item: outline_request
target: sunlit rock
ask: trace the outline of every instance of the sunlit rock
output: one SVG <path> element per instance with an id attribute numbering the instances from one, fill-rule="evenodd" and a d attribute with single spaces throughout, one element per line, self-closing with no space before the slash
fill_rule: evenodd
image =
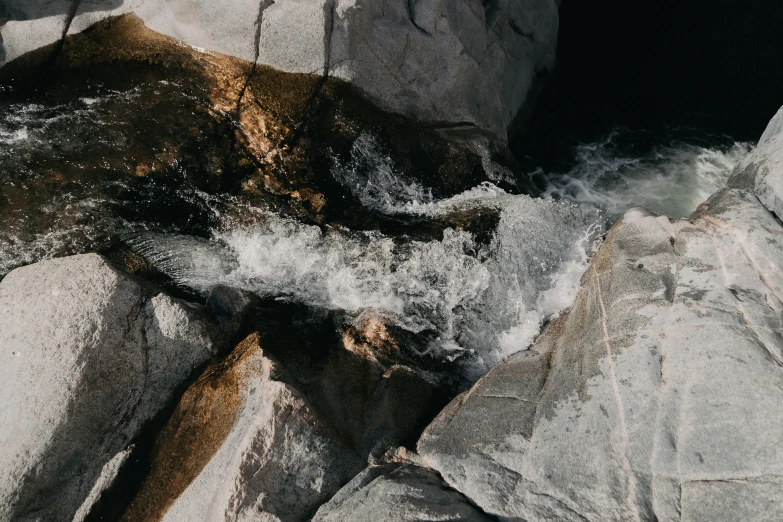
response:
<path id="1" fill-rule="evenodd" d="M 764 520 L 782 517 L 783 417 L 774 413 L 783 399 L 783 228 L 753 195 L 743 191 L 725 190 L 712 197 L 688 220 L 674 221 L 638 210 L 629 211 L 610 233 L 583 278 L 581 290 L 569 314 L 551 323 L 531 350 L 513 356 L 496 366 L 468 392 L 456 398 L 425 431 L 417 447 L 424 462 L 440 472 L 448 483 L 489 514 L 504 520 Z"/>
<path id="2" fill-rule="evenodd" d="M 430 238 L 455 222 L 465 229 L 485 230 L 492 216 L 459 216 L 406 225 L 392 215 L 401 208 L 451 196 L 490 179 L 514 191 L 536 192 L 524 175 L 512 176 L 514 163 L 481 134 L 450 138 L 438 129 L 381 109 L 353 86 L 334 78 L 284 72 L 220 54 L 203 52 L 146 28 L 137 17 L 130 15 L 105 20 L 54 45 L 29 53 L 0 69 L 5 126 L 14 129 L 2 144 L 15 152 L 0 156 L 0 167 L 9 174 L 0 181 L 0 273 L 45 257 L 105 249 L 119 230 L 161 228 L 205 237 L 216 227 L 264 222 L 259 207 L 320 225 L 331 224 L 361 230 L 375 229 Z"/>
<path id="3" fill-rule="evenodd" d="M 43 262 L 13 271 L 0 282 L 0 395 L 3 399 L 0 426 L 0 518 L 10 520 L 69 520 L 83 503 L 95 501 L 102 487 L 110 483 L 128 446 L 146 422 L 150 421 L 172 398 L 177 387 L 187 379 L 192 370 L 214 355 L 220 347 L 220 332 L 198 307 L 178 301 L 117 271 L 98 255 L 85 255 Z"/>
<path id="4" fill-rule="evenodd" d="M 198 520 L 206 518 L 295 521 L 305 519 L 364 467 L 364 462 L 336 432 L 298 388 L 287 371 L 261 348 L 259 335 L 252 335 L 243 341 L 226 360 L 214 362 L 185 393 L 172 416 L 159 434 L 151 459 L 151 471 L 137 496 L 124 515 L 124 520 Z"/>
<path id="5" fill-rule="evenodd" d="M 59 40 L 64 33 L 74 34 L 107 17 L 134 12 L 149 28 L 196 46 L 291 72 L 329 75 L 349 81 L 387 109 L 442 126 L 476 126 L 505 140 L 506 132 L 521 109 L 529 111 L 541 80 L 554 66 L 558 27 L 558 8 L 554 0 L 440 2 L 432 0 L 398 0 L 380 3 L 366 0 L 273 1 L 269 0 L 237 0 L 219 4 L 178 0 L 152 2 L 141 0 L 29 1 L 11 0 L 5 2 L 8 20 L 0 29 L 6 61 Z"/>
<path id="6" fill-rule="evenodd" d="M 778 216 L 783 216 L 783 109 L 782 107 L 769 123 L 755 149 L 736 166 L 729 181 L 728 186 L 752 191 L 768 209 Z"/>
<path id="7" fill-rule="evenodd" d="M 313 519 L 314 522 L 362 522 L 370 520 L 381 522 L 405 522 L 414 520 L 461 521 L 483 522 L 490 520 L 468 502 L 462 495 L 448 487 L 436 473 L 429 469 L 409 464 L 390 464 L 368 468 L 351 481 L 327 503 L 320 508 Z"/>

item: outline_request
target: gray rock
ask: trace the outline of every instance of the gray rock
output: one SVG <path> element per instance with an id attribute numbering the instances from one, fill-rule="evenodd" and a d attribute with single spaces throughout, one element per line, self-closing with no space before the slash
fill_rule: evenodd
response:
<path id="1" fill-rule="evenodd" d="M 74 14 L 71 0 L 37 1 L 7 0 L 12 19 L 0 27 L 7 62 L 33 49 L 55 42 L 65 33 L 74 34 L 105 18 L 133 12 L 153 30 L 182 40 L 190 45 L 273 66 L 284 71 L 327 74 L 352 82 L 382 107 L 421 120 L 452 126 L 470 123 L 505 140 L 507 129 L 522 108 L 529 109 L 538 76 L 553 69 L 558 28 L 558 9 L 555 0 L 504 0 L 447 2 L 440 0 L 397 0 L 382 2 L 367 0 L 237 0 L 227 3 L 172 0 L 153 2 L 142 0 L 82 0 Z"/>
<path id="2" fill-rule="evenodd" d="M 434 471 L 423 467 L 407 464 L 390 464 L 368 468 L 357 476 L 316 513 L 313 522 L 362 522 L 372 520 L 376 522 L 439 521 L 472 521 L 481 522 L 491 520 L 467 502 L 462 495 L 448 487 Z"/>
<path id="3" fill-rule="evenodd" d="M 42 262 L 12 271 L 0 283 L 0 396 L 2 400 L 0 424 L 0 520 L 69 520 L 88 497 L 98 497 L 93 485 L 112 475 L 110 462 L 123 452 L 145 423 L 157 414 L 193 369 L 215 354 L 219 332 L 198 309 L 148 288 L 114 269 L 99 255 L 84 255 Z"/>
<path id="4" fill-rule="evenodd" d="M 338 437 L 335 431 L 296 387 L 289 382 L 290 376 L 279 363 L 263 351 L 258 334 L 253 334 L 241 343 L 226 360 L 212 363 L 182 397 L 177 408 L 159 435 L 151 459 L 151 471 L 140 492 L 124 515 L 124 520 L 268 520 L 293 521 L 306 519 L 365 466 L 364 461 Z"/>
<path id="5" fill-rule="evenodd" d="M 774 212 L 779 216 L 783 216 L 783 108 L 781 108 L 770 122 L 758 143 L 756 148 L 736 166 L 728 183 L 729 187 L 748 190 L 753 192 L 770 211 Z"/>
<path id="6" fill-rule="evenodd" d="M 494 368 L 468 392 L 454 400 L 426 430 L 417 447 L 424 462 L 441 473 L 445 480 L 486 512 L 503 520 L 772 520 L 783 517 L 783 417 L 775 413 L 783 400 L 783 228 L 753 195 L 736 189 L 718 192 L 688 220 L 673 221 L 638 210 L 630 211 L 612 230 L 583 278 L 582 287 L 569 314 L 551 323 L 531 350 L 514 355 Z"/>

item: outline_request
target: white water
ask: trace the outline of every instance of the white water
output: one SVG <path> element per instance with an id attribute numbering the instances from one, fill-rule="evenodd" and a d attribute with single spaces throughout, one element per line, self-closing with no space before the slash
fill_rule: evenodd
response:
<path id="1" fill-rule="evenodd" d="M 684 216 L 724 184 L 735 163 L 750 149 L 747 143 L 712 149 L 678 141 L 658 146 L 639 156 L 624 154 L 613 144 L 617 136 L 578 147 L 575 166 L 566 173 L 545 174 L 550 183 L 543 200 L 509 194 L 489 182 L 448 199 L 436 200 L 429 189 L 406 178 L 368 133 L 355 143 L 350 162 L 334 161 L 332 174 L 365 207 L 384 214 L 430 219 L 479 210 L 500 216 L 492 239 L 482 244 L 464 230 L 446 229 L 438 240 L 418 241 L 371 232 L 356 232 L 305 225 L 258 209 L 235 206 L 223 215 L 223 224 L 214 229 L 209 240 L 158 232 L 135 233 L 127 241 L 164 272 L 183 285 L 204 293 L 220 283 L 250 290 L 262 296 L 292 300 L 319 307 L 342 310 L 358 317 L 371 310 L 414 332 L 425 332 L 432 341 L 426 350 L 450 358 L 468 351 L 477 355 L 486 368 L 507 355 L 530 347 L 544 322 L 570 306 L 604 223 L 639 205 L 673 217 Z M 93 208 L 107 202 L 78 197 L 71 203 L 40 210 L 54 217 L 51 228 L 17 235 L 13 219 L 0 235 L 0 271 L 68 250 L 69 245 L 88 245 L 101 226 L 113 231 L 132 224 L 111 221 L 103 225 L 90 218 Z M 0 158 L 8 168 L 31 150 L 53 146 L 48 128 L 59 124 L 63 112 L 92 126 L 93 109 L 100 106 L 101 99 L 82 99 L 74 111 L 55 111 L 31 104 L 8 111 L 0 126 Z M 81 140 L 58 131 L 57 149 L 78 147 Z M 7 187 L 37 175 L 32 172 L 0 179 Z M 231 221 L 230 215 L 246 216 L 255 212 L 254 226 Z M 221 205 L 206 205 L 217 213 Z M 196 194 L 203 201 L 212 196 Z"/>
<path id="2" fill-rule="evenodd" d="M 635 156 L 618 150 L 615 142 L 624 131 L 617 130 L 598 142 L 580 145 L 576 151 L 576 165 L 567 173 L 546 174 L 549 186 L 544 195 L 575 202 L 585 209 L 601 209 L 616 219 L 631 207 L 643 207 L 656 213 L 675 218 L 687 216 L 692 212 L 715 191 L 725 186 L 733 168 L 752 148 L 751 144 L 738 142 L 722 147 L 707 147 L 681 142 L 674 142 L 656 146 L 641 156 Z"/>
<path id="3" fill-rule="evenodd" d="M 489 365 L 510 353 L 527 348 L 537 334 L 543 321 L 567 306 L 574 297 L 594 237 L 577 206 L 506 194 L 494 187 L 490 202 L 501 214 L 495 237 L 488 246 L 478 245 L 472 235 L 462 230 L 446 229 L 441 240 L 426 242 L 394 239 L 376 232 L 353 233 L 342 230 L 326 230 L 269 214 L 264 225 L 235 228 L 229 224 L 215 232 L 213 241 L 158 234 L 139 235 L 130 241 L 136 249 L 180 283 L 204 292 L 221 283 L 254 291 L 262 296 L 276 296 L 357 314 L 371 309 L 413 332 L 434 331 L 438 338 L 429 348 L 447 357 L 471 349 Z M 487 205 L 486 199 L 462 199 L 434 204 L 436 210 L 451 206 Z"/>

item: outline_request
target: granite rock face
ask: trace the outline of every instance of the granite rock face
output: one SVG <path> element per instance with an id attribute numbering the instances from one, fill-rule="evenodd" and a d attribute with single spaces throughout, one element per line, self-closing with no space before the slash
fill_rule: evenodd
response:
<path id="1" fill-rule="evenodd" d="M 769 123 L 758 143 L 756 148 L 736 166 L 729 181 L 728 186 L 752 191 L 768 209 L 778 216 L 783 216 L 783 109 L 782 107 Z"/>
<path id="2" fill-rule="evenodd" d="M 0 395 L 3 399 L 0 427 L 0 518 L 18 520 L 67 520 L 78 511 L 84 514 L 127 455 L 128 445 L 144 425 L 164 407 L 191 371 L 218 352 L 220 331 L 197 307 L 172 298 L 117 271 L 98 255 L 84 255 L 41 262 L 13 271 L 0 282 L 0 354 L 4 361 L 0 368 Z"/>
<path id="3" fill-rule="evenodd" d="M 6 61 L 59 40 L 63 35 L 76 33 L 109 16 L 134 12 L 150 28 L 195 46 L 292 72 L 326 74 L 351 82 L 384 108 L 424 121 L 444 126 L 475 126 L 502 139 L 521 109 L 529 108 L 537 88 L 537 80 L 553 68 L 558 28 L 558 8 L 555 0 L 504 0 L 449 2 L 438 0 L 397 0 L 381 3 L 368 0 L 234 0 L 224 3 L 171 0 L 155 3 L 142 0 L 62 0 L 33 2 L 8 0 L 4 17 L 8 21 L 0 28 Z"/>
<path id="4" fill-rule="evenodd" d="M 257 333 L 242 342 L 227 359 L 212 363 L 183 396 L 176 410 L 159 435 L 152 457 L 152 470 L 135 499 L 124 515 L 124 520 L 272 520 L 289 521 L 304 520 L 364 467 L 364 461 L 347 445 L 300 391 L 289 382 L 291 378 L 279 363 L 264 353 Z"/>
<path id="5" fill-rule="evenodd" d="M 500 363 L 466 393 L 454 400 L 426 430 L 417 446 L 423 461 L 441 473 L 445 480 L 490 515 L 506 520 L 768 520 L 783 517 L 783 418 L 775 413 L 783 397 L 783 227 L 754 195 L 740 190 L 723 190 L 712 197 L 689 219 L 675 221 L 633 209 L 613 228 L 584 277 L 581 290 L 569 314 L 551 323 L 533 347 Z"/>
<path id="6" fill-rule="evenodd" d="M 463 521 L 482 522 L 490 520 L 474 507 L 469 504 L 464 497 L 447 486 L 435 472 L 426 468 L 410 464 L 389 464 L 368 468 L 358 475 L 328 502 L 320 508 L 313 519 L 314 522 L 360 522 L 371 520 L 378 522 L 434 521 Z"/>

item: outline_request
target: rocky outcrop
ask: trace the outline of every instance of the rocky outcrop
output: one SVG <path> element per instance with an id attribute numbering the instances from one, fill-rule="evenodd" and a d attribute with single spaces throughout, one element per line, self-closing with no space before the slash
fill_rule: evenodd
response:
<path id="1" fill-rule="evenodd" d="M 756 148 L 736 166 L 729 181 L 728 186 L 752 191 L 768 209 L 778 216 L 783 216 L 783 109 L 782 107 L 768 125 L 758 143 Z"/>
<path id="2" fill-rule="evenodd" d="M 124 515 L 124 520 L 196 520 L 217 518 L 235 520 L 253 519 L 291 521 L 304 520 L 364 467 L 364 461 L 347 445 L 300 391 L 290 384 L 291 378 L 282 366 L 263 351 L 258 335 L 252 335 L 242 342 L 226 360 L 213 363 L 182 397 L 176 410 L 160 434 L 153 452 L 151 471 L 135 499 Z"/>
<path id="3" fill-rule="evenodd" d="M 368 468 L 358 475 L 328 502 L 320 508 L 313 519 L 314 522 L 362 522 L 370 520 L 379 522 L 436 521 L 461 521 L 482 522 L 490 520 L 474 507 L 468 503 L 464 497 L 447 486 L 435 472 L 427 468 L 409 464 L 389 464 Z"/>
<path id="4" fill-rule="evenodd" d="M 441 126 L 473 126 L 505 139 L 507 129 L 522 108 L 530 105 L 537 89 L 537 79 L 553 68 L 558 27 L 558 12 L 555 0 L 441 2 L 437 0 L 397 0 L 379 3 L 367 0 L 274 1 L 268 0 L 234 0 L 227 5 L 183 0 L 152 2 L 141 0 L 90 0 L 26 1 L 12 0 L 5 2 L 4 24 L 0 28 L 6 61 L 80 31 L 105 18 L 134 12 L 150 28 L 195 46 L 278 68 L 282 71 L 328 75 L 352 82 L 383 108 Z"/>
<path id="5" fill-rule="evenodd" d="M 551 323 L 530 351 L 519 353 L 500 363 L 467 392 L 453 401 L 427 429 L 417 445 L 424 462 L 439 472 L 448 483 L 489 514 L 503 520 L 768 520 L 782 517 L 783 493 L 783 419 L 774 413 L 783 399 L 783 227 L 755 196 L 741 190 L 725 190 L 714 195 L 690 219 L 675 221 L 632 209 L 612 230 L 582 280 L 582 287 L 569 314 Z"/>
<path id="6" fill-rule="evenodd" d="M 69 520 L 78 512 L 85 515 L 104 487 L 110 483 L 128 453 L 128 446 L 146 423 L 162 410 L 194 369 L 213 356 L 220 347 L 221 332 L 198 306 L 179 301 L 119 272 L 98 255 L 85 255 L 47 261 L 15 270 L 0 282 L 0 391 L 3 403 L 0 419 L 0 518 L 7 520 Z"/>

